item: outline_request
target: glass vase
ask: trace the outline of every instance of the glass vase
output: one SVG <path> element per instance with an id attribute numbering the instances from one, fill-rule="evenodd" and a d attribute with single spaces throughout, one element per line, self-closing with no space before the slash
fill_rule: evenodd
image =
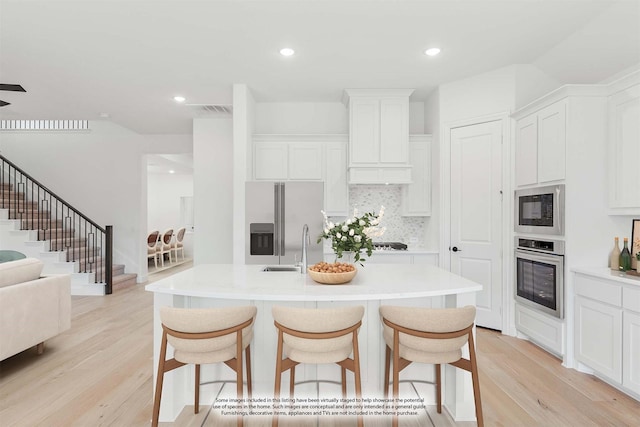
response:
<path id="1" fill-rule="evenodd" d="M 344 263 L 353 264 L 355 255 L 353 251 L 343 251 L 342 253 L 342 257 L 338 258 L 336 254 L 336 258 L 335 262 L 339 262 Z"/>

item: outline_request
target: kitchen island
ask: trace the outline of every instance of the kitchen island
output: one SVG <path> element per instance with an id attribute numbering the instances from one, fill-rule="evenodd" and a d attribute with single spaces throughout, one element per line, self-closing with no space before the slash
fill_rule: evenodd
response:
<path id="1" fill-rule="evenodd" d="M 475 305 L 475 292 L 482 290 L 481 285 L 434 266 L 413 264 L 407 265 L 373 264 L 358 268 L 358 273 L 350 283 L 342 285 L 324 285 L 316 283 L 309 276 L 294 272 L 264 272 L 262 265 L 219 264 L 202 264 L 149 285 L 145 289 L 154 293 L 154 373 L 158 362 L 160 341 L 162 332 L 158 313 L 161 306 L 198 308 L 255 305 L 258 310 L 251 349 L 254 396 L 272 396 L 275 369 L 276 333 L 271 314 L 273 304 L 311 308 L 364 305 L 365 313 L 359 334 L 363 396 L 382 396 L 384 363 L 384 343 L 378 309 L 383 304 L 440 308 Z M 445 372 L 443 393 L 445 406 L 457 421 L 472 420 L 476 418 L 470 377 L 467 373 L 448 366 Z M 185 367 L 165 374 L 160 421 L 173 421 L 185 406 L 193 403 L 193 383 L 192 367 Z M 332 365 L 310 366 L 303 365 L 296 371 L 296 381 L 325 379 L 340 381 L 340 368 Z M 234 378 L 233 373 L 223 365 L 211 365 L 202 368 L 202 382 Z M 428 365 L 414 364 L 402 372 L 401 378 L 432 379 L 433 368 Z M 201 399 L 202 404 L 210 403 L 219 389 L 219 385 L 202 386 Z M 340 394 L 340 386 L 329 385 L 319 392 Z M 426 404 L 434 404 L 433 391 L 431 386 L 424 396 Z M 295 393 L 314 392 L 306 384 Z M 288 382 L 285 374 L 283 384 Z M 351 383 L 348 390 L 353 393 Z"/>

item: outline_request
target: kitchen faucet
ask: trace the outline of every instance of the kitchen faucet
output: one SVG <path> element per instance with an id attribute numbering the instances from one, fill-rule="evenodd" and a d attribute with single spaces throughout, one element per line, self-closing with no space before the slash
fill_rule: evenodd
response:
<path id="1" fill-rule="evenodd" d="M 307 252 L 308 245 L 311 243 L 310 240 L 309 229 L 307 224 L 304 224 L 302 232 L 302 244 L 301 267 L 301 274 L 307 274 L 308 263 Z"/>

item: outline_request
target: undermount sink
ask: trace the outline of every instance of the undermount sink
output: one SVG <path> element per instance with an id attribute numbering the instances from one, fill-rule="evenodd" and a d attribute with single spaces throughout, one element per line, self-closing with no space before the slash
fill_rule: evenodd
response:
<path id="1" fill-rule="evenodd" d="M 289 265 L 274 265 L 272 266 L 266 266 L 260 271 L 267 272 L 296 272 L 300 273 L 301 269 L 299 266 Z"/>

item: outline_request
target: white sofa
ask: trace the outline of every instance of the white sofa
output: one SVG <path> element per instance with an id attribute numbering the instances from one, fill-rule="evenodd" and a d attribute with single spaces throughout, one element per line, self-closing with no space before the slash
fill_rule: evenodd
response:
<path id="1" fill-rule="evenodd" d="M 70 328 L 71 314 L 70 275 L 55 275 L 40 277 L 44 265 L 40 260 L 33 258 L 26 258 L 20 260 L 0 263 L 0 361 L 36 345 L 39 355 L 44 349 L 44 341 Z"/>

